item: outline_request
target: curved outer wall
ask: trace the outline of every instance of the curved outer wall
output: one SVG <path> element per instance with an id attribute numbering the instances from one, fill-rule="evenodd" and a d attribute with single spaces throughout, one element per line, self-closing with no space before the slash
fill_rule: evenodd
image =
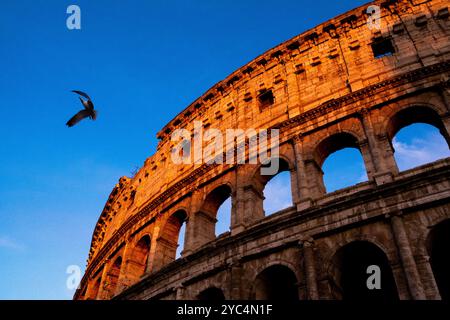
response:
<path id="1" fill-rule="evenodd" d="M 407 1 L 375 1 L 382 9 L 382 31 L 371 31 L 367 26 L 366 6 L 355 9 L 318 26 L 270 50 L 236 71 L 209 90 L 176 117 L 159 132 L 157 153 L 149 158 L 133 178 L 122 177 L 113 190 L 95 228 L 86 271 L 74 299 L 195 299 L 203 290 L 213 287 L 220 289 L 226 299 L 245 299 L 258 297 L 254 279 L 270 265 L 283 265 L 295 273 L 299 297 L 303 299 L 336 298 L 330 276 L 333 256 L 340 247 L 355 240 L 369 241 L 382 250 L 388 258 L 400 299 L 439 299 L 439 294 L 428 259 L 426 240 L 431 228 L 450 217 L 450 159 L 444 159 L 409 171 L 399 172 L 393 154 L 392 140 L 395 133 L 409 123 L 424 122 L 437 126 L 447 141 L 450 130 L 450 55 L 448 2 L 444 0 L 411 0 Z M 229 128 L 280 128 L 280 155 L 290 173 L 293 203 L 291 207 L 268 217 L 264 216 L 262 203 L 265 180 L 259 175 L 257 165 L 175 165 L 171 160 L 171 132 L 183 128 L 192 131 L 194 120 L 202 121 L 204 127 L 225 130 Z M 321 166 L 325 158 L 340 146 L 358 148 L 363 156 L 369 181 L 332 193 L 326 193 L 323 183 Z M 232 198 L 231 231 L 217 238 L 214 234 L 216 208 L 229 194 Z M 381 39 L 390 39 L 395 51 L 392 55 L 375 58 L 372 45 Z M 187 224 L 182 258 L 175 261 L 174 254 L 180 225 L 183 221 Z M 262 92 L 272 92 L 273 99 L 268 106 L 261 103 Z"/>

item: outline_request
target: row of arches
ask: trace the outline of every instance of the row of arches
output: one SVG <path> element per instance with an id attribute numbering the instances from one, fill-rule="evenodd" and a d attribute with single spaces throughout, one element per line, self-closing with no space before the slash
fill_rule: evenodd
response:
<path id="1" fill-rule="evenodd" d="M 187 217 L 186 211 L 179 210 L 170 216 L 161 229 L 156 244 L 157 250 L 154 250 L 154 258 L 151 260 L 152 250 L 152 239 L 150 234 L 145 234 L 134 240 L 129 241 L 119 255 L 112 260 L 112 263 L 108 263 L 104 265 L 105 270 L 97 272 L 98 276 L 86 293 L 88 299 L 95 299 L 99 297 L 103 299 L 112 297 L 126 287 L 137 282 L 146 274 L 152 270 L 157 270 L 175 260 L 178 255 L 176 250 L 179 250 L 179 237 L 184 228 Z"/>
<path id="2" fill-rule="evenodd" d="M 400 172 L 441 159 L 450 157 L 450 139 L 445 126 L 440 116 L 433 108 L 426 106 L 413 106 L 400 111 L 390 118 L 386 130 L 389 147 L 392 151 L 394 164 L 391 170 Z M 361 143 L 356 136 L 348 132 L 343 131 L 327 137 L 317 144 L 313 153 L 314 163 L 306 174 L 306 179 L 311 179 L 316 188 L 321 189 L 321 193 L 331 192 L 358 184 L 369 179 L 369 173 L 373 176 L 373 165 L 368 154 L 373 151 L 361 148 Z M 258 176 L 255 183 L 259 197 L 263 198 L 262 210 L 266 216 L 295 205 L 295 186 L 291 184 L 295 178 L 295 159 L 281 158 L 278 173 L 273 176 Z M 229 231 L 231 223 L 230 213 L 232 208 L 232 189 L 228 186 L 221 186 L 216 190 L 212 190 L 205 200 L 207 204 L 204 209 L 211 217 L 217 219 L 216 235 Z M 318 179 L 314 180 L 309 176 L 318 175 Z M 210 229 L 209 234 L 215 233 Z"/>
<path id="3" fill-rule="evenodd" d="M 394 115 L 388 123 L 387 132 L 388 141 L 396 161 L 399 165 L 400 171 L 435 161 L 450 156 L 449 144 L 450 140 L 444 124 L 437 112 L 430 107 L 408 107 Z M 318 143 L 313 153 L 314 157 L 314 165 L 310 166 L 305 179 L 311 180 L 308 186 L 329 191 L 333 191 L 368 180 L 369 170 L 371 166 L 367 148 L 363 149 L 359 140 L 349 132 L 340 132 L 329 136 Z M 253 198 L 248 209 L 254 217 L 260 218 L 290 207 L 294 206 L 298 185 L 295 185 L 296 171 L 295 160 L 284 156 L 279 158 L 279 168 L 278 173 L 272 176 L 264 176 L 256 174 L 252 179 L 253 190 L 245 191 L 244 200 L 249 202 L 248 198 Z M 232 225 L 232 216 L 236 215 L 237 205 L 236 193 L 230 185 L 224 184 L 218 186 L 207 194 L 200 210 L 202 214 L 197 220 L 198 228 L 202 228 L 203 232 L 195 232 L 199 244 L 214 240 L 219 235 L 229 231 Z M 180 237 L 180 249 L 184 243 L 184 233 Z M 316 173 L 319 179 L 313 178 Z"/>
<path id="4" fill-rule="evenodd" d="M 395 301 L 400 299 L 396 282 L 391 265 L 384 251 L 373 242 L 358 240 L 349 243 L 338 249 L 334 255 L 328 268 L 326 280 L 328 284 L 329 293 L 327 297 L 334 300 L 369 301 Z M 257 300 L 268 300 L 291 301 L 299 300 L 300 296 L 298 273 L 290 266 L 283 264 L 276 264 L 268 267 L 259 273 L 253 281 L 250 299 Z M 450 277 L 448 273 L 450 269 L 447 246 L 450 242 L 450 220 L 446 220 L 432 229 L 427 241 L 427 248 L 430 255 L 430 261 L 435 279 L 441 298 L 446 301 L 450 301 Z M 217 302 L 225 300 L 225 296 L 219 285 L 202 291 L 197 295 L 197 299 Z M 379 282 L 375 287 L 367 286 L 371 281 L 370 276 L 376 274 L 370 270 L 369 266 L 377 266 L 379 271 Z"/>
<path id="5" fill-rule="evenodd" d="M 260 218 L 288 207 L 292 207 L 298 200 L 298 192 L 296 159 L 291 156 L 281 156 L 279 160 L 279 169 L 277 174 L 271 176 L 253 175 L 251 185 L 244 187 L 239 197 L 234 186 L 225 183 L 217 185 L 205 195 L 197 209 L 189 213 L 183 209 L 174 211 L 161 225 L 156 239 L 152 239 L 148 233 L 131 245 L 123 262 L 121 257 L 109 265 L 101 283 L 94 282 L 90 296 L 96 296 L 100 290 L 112 296 L 117 290 L 120 271 L 125 265 L 126 284 L 136 283 L 144 273 L 156 270 L 180 257 L 184 249 L 193 250 L 215 239 L 223 233 L 228 232 L 233 224 L 243 223 Z M 426 140 L 423 133 L 414 126 L 428 126 L 436 131 L 431 131 L 443 151 L 438 157 L 450 157 L 449 146 L 450 140 L 445 126 L 441 118 L 435 110 L 429 107 L 420 106 L 403 109 L 392 117 L 388 123 L 387 135 L 392 151 L 404 147 L 405 142 L 396 139 L 403 129 L 413 129 L 407 138 L 411 141 L 419 139 Z M 310 166 L 305 179 L 309 179 L 317 172 L 321 179 L 311 181 L 308 187 L 325 189 L 323 182 L 327 180 L 329 169 L 332 174 L 339 171 L 337 167 L 328 166 L 327 162 L 340 152 L 350 150 L 359 158 L 359 162 L 353 163 L 346 158 L 339 166 L 349 164 L 350 170 L 358 171 L 354 168 L 366 168 L 371 165 L 367 159 L 367 147 L 364 151 L 358 138 L 348 132 L 343 131 L 328 136 L 317 143 L 313 153 L 314 165 Z M 359 180 L 367 179 L 368 173 L 363 169 Z M 153 244 L 155 248 L 152 259 L 150 258 Z M 238 209 L 243 216 L 236 218 Z M 437 160 L 432 157 L 425 159 L 431 161 Z M 337 183 L 344 179 L 334 178 Z M 336 183 L 337 188 L 344 187 Z M 350 173 L 343 172 L 344 177 Z M 339 295 L 338 286 L 335 293 Z"/>
<path id="6" fill-rule="evenodd" d="M 399 299 L 398 291 L 389 260 L 383 250 L 375 244 L 369 241 L 357 240 L 343 246 L 336 251 L 327 269 L 327 281 L 330 293 L 329 298 L 339 300 L 366 300 L 391 301 Z M 119 281 L 131 281 L 131 284 L 137 282 L 141 276 L 145 274 L 148 268 L 151 241 L 149 235 L 144 235 L 132 248 L 124 265 L 122 256 L 116 257 L 105 272 L 100 272 L 99 276 L 91 283 L 87 299 L 106 298 L 112 298 L 118 291 Z M 299 280 L 296 271 L 285 265 L 273 265 L 260 272 L 254 280 L 250 299 L 261 300 L 279 300 L 286 301 L 299 299 Z M 450 300 L 450 276 L 448 272 L 450 265 L 447 246 L 450 242 L 450 219 L 440 223 L 431 230 L 426 241 L 426 245 L 430 258 L 430 263 L 438 289 L 443 300 Z M 217 287 L 211 287 L 199 293 L 197 299 L 217 302 L 225 299 L 223 292 Z M 378 289 L 369 289 L 367 282 L 370 275 L 368 271 L 368 266 L 376 266 L 379 270 L 380 281 Z M 163 258 L 174 259 L 175 255 L 174 243 L 165 243 L 158 249 Z M 169 220 L 170 226 L 167 232 L 176 233 L 184 217 L 180 211 Z M 126 274 L 126 278 L 120 278 L 122 274 Z"/>
<path id="7" fill-rule="evenodd" d="M 381 248 L 368 241 L 355 241 L 341 247 L 334 255 L 327 270 L 330 298 L 338 300 L 364 300 L 393 301 L 399 299 L 397 287 L 388 258 Z M 299 299 L 298 279 L 295 271 L 284 265 L 273 265 L 260 272 L 254 280 L 252 292 L 250 299 L 263 300 L 278 300 L 287 301 Z M 433 228 L 429 235 L 426 243 L 431 265 L 442 300 L 450 300 L 450 277 L 448 273 L 450 269 L 450 262 L 448 258 L 447 246 L 450 242 L 450 220 L 446 220 Z M 88 300 L 97 298 L 102 285 L 102 298 L 112 298 L 117 292 L 117 288 L 124 260 L 119 256 L 114 260 L 109 269 L 104 275 L 105 279 L 100 276 L 92 283 Z M 148 235 L 138 241 L 128 262 L 128 274 L 143 275 L 147 266 L 150 242 Z M 223 292 L 217 287 L 211 287 L 198 294 L 197 299 L 217 302 L 225 299 Z M 379 266 L 380 274 L 380 289 L 370 290 L 367 285 L 369 275 L 367 271 L 369 266 Z"/>
<path id="8" fill-rule="evenodd" d="M 396 113 L 387 121 L 386 134 L 394 160 L 394 169 L 400 172 L 450 156 L 450 139 L 449 134 L 441 117 L 436 110 L 429 106 L 411 106 Z M 331 136 L 321 142 L 317 146 L 315 153 L 316 162 L 319 166 L 323 177 L 324 188 L 326 192 L 331 192 L 363 182 L 368 180 L 369 160 L 362 149 L 357 137 L 349 133 L 344 133 Z"/>
<path id="9" fill-rule="evenodd" d="M 332 264 L 328 271 L 328 280 L 330 293 L 328 297 L 335 300 L 361 300 L 384 301 L 394 301 L 399 299 L 395 282 L 387 257 L 381 249 L 372 243 L 365 241 L 355 241 L 340 248 L 333 257 Z M 252 284 L 252 289 L 249 299 L 256 300 L 295 301 L 300 299 L 300 281 L 295 270 L 291 267 L 284 264 L 275 264 L 266 268 L 257 275 Z M 379 290 L 372 290 L 367 287 L 367 278 L 368 280 L 367 268 L 372 265 L 376 265 L 380 267 L 381 273 L 381 285 Z M 196 298 L 200 300 L 216 301 L 220 298 L 225 301 L 225 297 L 222 291 L 216 287 L 212 287 L 200 292 Z"/>

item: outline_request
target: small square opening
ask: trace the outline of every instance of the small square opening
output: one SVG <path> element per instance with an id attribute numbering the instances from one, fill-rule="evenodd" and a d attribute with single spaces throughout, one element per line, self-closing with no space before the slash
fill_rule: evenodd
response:
<path id="1" fill-rule="evenodd" d="M 379 58 L 393 55 L 395 52 L 394 45 L 393 47 L 392 40 L 389 38 L 385 38 L 381 37 L 374 40 L 371 46 L 372 46 L 373 53 L 375 58 Z"/>
<path id="2" fill-rule="evenodd" d="M 274 104 L 274 96 L 272 90 L 264 89 L 262 90 L 261 90 L 259 95 L 258 98 L 260 109 L 263 109 L 270 106 Z"/>

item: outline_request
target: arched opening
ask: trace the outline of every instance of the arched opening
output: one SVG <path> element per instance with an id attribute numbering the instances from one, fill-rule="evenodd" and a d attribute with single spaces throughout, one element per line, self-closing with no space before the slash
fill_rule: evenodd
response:
<path id="1" fill-rule="evenodd" d="M 157 244 L 155 260 L 153 264 L 155 270 L 157 270 L 176 259 L 177 251 L 178 246 L 180 237 L 180 233 L 182 226 L 186 221 L 187 217 L 187 213 L 183 210 L 179 210 L 172 214 L 166 222 L 163 227 L 161 231 L 160 236 L 157 241 Z"/>
<path id="2" fill-rule="evenodd" d="M 225 301 L 225 297 L 222 290 L 218 288 L 214 287 L 212 287 L 202 291 L 202 292 L 198 294 L 197 299 L 202 301 L 206 301 L 215 303 Z"/>
<path id="3" fill-rule="evenodd" d="M 359 150 L 355 148 L 344 148 L 330 155 L 325 161 L 322 167 L 324 184 L 325 186 L 326 192 L 331 192 L 358 184 L 368 180 L 368 178 L 363 158 Z"/>
<path id="4" fill-rule="evenodd" d="M 136 281 L 143 275 L 145 274 L 148 269 L 148 261 L 150 250 L 151 240 L 149 235 L 145 235 L 138 241 L 132 251 L 130 256 L 128 260 L 128 266 L 127 275 L 131 278 Z"/>
<path id="5" fill-rule="evenodd" d="M 263 189 L 263 194 L 264 198 L 263 203 L 264 214 L 267 216 L 287 208 L 293 206 L 293 197 L 291 183 L 293 177 L 287 161 L 279 157 L 279 168 L 277 173 L 270 176 L 260 174 L 259 179 Z"/>
<path id="6" fill-rule="evenodd" d="M 450 245 L 450 220 L 442 222 L 433 228 L 428 238 L 427 243 L 431 266 L 442 300 L 449 301 L 450 299 L 450 267 L 449 250 L 448 246 Z"/>
<path id="7" fill-rule="evenodd" d="M 92 286 L 93 287 L 89 288 L 87 300 L 93 300 L 97 299 L 97 298 L 101 283 L 101 275 L 102 269 L 99 273 L 101 274 L 92 282 Z"/>
<path id="8" fill-rule="evenodd" d="M 293 271 L 288 267 L 281 265 L 273 265 L 262 271 L 257 277 L 255 281 L 253 294 L 255 300 L 266 300 L 289 301 L 299 300 L 297 284 L 297 279 Z"/>
<path id="9" fill-rule="evenodd" d="M 445 158 L 450 157 L 450 150 L 444 138 L 440 133 L 438 129 L 433 126 L 426 124 L 412 124 L 400 130 L 394 137 L 393 142 L 394 156 L 400 172 Z"/>
<path id="10" fill-rule="evenodd" d="M 400 171 L 406 170 L 450 156 L 450 139 L 444 125 L 437 112 L 427 107 L 415 106 L 400 111 L 391 118 L 388 124 L 387 133 L 390 140 L 395 160 Z"/>
<path id="11" fill-rule="evenodd" d="M 122 264 L 122 257 L 119 256 L 119 257 L 115 259 L 109 270 L 107 274 L 106 282 L 104 286 L 105 292 L 106 290 L 106 295 L 104 295 L 108 298 L 112 298 L 116 293 L 117 286 L 121 268 Z"/>
<path id="12" fill-rule="evenodd" d="M 340 133 L 329 137 L 320 143 L 315 150 L 315 160 L 320 170 L 318 175 L 319 182 L 323 187 L 323 192 L 331 192 L 357 184 L 368 180 L 366 167 L 362 153 L 357 140 L 353 135 L 346 133 Z"/>
<path id="13" fill-rule="evenodd" d="M 179 232 L 179 236 L 178 241 L 176 253 L 176 259 L 180 258 L 182 255 L 184 249 L 184 245 L 186 230 L 186 222 L 183 222 Z"/>
<path id="14" fill-rule="evenodd" d="M 195 241 L 200 245 L 214 240 L 219 233 L 223 231 L 225 232 L 229 230 L 230 226 L 231 212 L 231 197 L 232 189 L 227 185 L 221 185 L 209 193 L 206 197 L 200 210 L 196 214 L 195 233 L 196 237 Z M 219 208 L 221 209 L 220 216 L 219 215 Z M 229 199 L 229 202 L 225 202 Z"/>
<path id="15" fill-rule="evenodd" d="M 217 222 L 215 228 L 215 233 L 216 237 L 220 235 L 230 231 L 231 223 L 231 209 L 232 205 L 231 201 L 231 197 L 228 197 L 220 206 L 217 211 L 217 216 L 216 218 Z"/>
<path id="16" fill-rule="evenodd" d="M 398 300 L 398 292 L 388 260 L 384 252 L 378 246 L 366 241 L 355 241 L 340 248 L 336 253 L 332 260 L 332 266 L 330 270 L 330 282 L 331 292 L 334 299 L 353 300 L 365 300 L 388 301 Z M 375 266 L 380 269 L 374 271 L 368 267 Z"/>

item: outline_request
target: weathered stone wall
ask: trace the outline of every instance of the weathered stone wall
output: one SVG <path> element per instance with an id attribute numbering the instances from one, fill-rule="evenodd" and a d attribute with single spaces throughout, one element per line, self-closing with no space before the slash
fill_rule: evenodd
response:
<path id="1" fill-rule="evenodd" d="M 400 299 L 437 299 L 439 295 L 428 258 L 427 238 L 430 228 L 449 218 L 450 160 L 444 160 L 412 170 L 400 173 L 395 162 L 392 139 L 401 128 L 416 122 L 426 122 L 438 128 L 446 140 L 450 143 L 450 26 L 447 0 L 375 1 L 382 8 L 381 31 L 372 31 L 367 26 L 366 6 L 358 8 L 327 22 L 268 51 L 214 86 L 182 112 L 160 131 L 158 149 L 133 178 L 122 178 L 112 192 L 95 228 L 86 272 L 75 299 L 131 298 L 192 299 L 210 287 L 221 289 L 226 299 L 259 298 L 264 290 L 255 289 L 255 283 L 265 283 L 258 276 L 271 265 L 280 265 L 292 271 L 298 281 L 296 287 L 302 299 L 339 298 L 339 279 L 333 260 L 340 247 L 357 240 L 372 243 L 386 255 Z M 176 129 L 193 130 L 193 121 L 202 121 L 204 128 L 280 129 L 280 156 L 283 170 L 290 171 L 293 207 L 266 218 L 263 211 L 264 186 L 269 179 L 261 176 L 257 165 L 174 165 L 170 153 L 174 145 L 169 136 Z M 321 167 L 328 154 L 346 147 L 358 148 L 363 156 L 369 181 L 327 195 L 323 182 Z M 232 197 L 231 232 L 216 238 L 214 231 L 217 209 L 228 196 Z M 395 50 L 392 55 L 375 57 L 372 44 L 389 41 Z M 181 259 L 174 262 L 179 230 L 184 221 L 186 225 L 184 249 Z"/>

